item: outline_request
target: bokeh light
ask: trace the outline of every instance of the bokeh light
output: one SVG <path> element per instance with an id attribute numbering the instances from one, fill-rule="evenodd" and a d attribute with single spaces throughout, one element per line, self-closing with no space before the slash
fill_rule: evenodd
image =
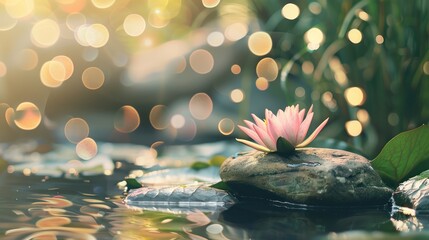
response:
<path id="1" fill-rule="evenodd" d="M 255 84 L 258 90 L 263 91 L 267 90 L 269 86 L 269 84 L 268 80 L 262 77 L 260 77 L 256 80 Z"/>
<path id="2" fill-rule="evenodd" d="M 155 105 L 151 110 L 149 115 L 149 119 L 152 126 L 154 128 L 158 130 L 162 130 L 167 128 L 168 127 L 168 123 L 163 116 L 164 115 L 166 110 L 166 106 L 164 105 Z"/>
<path id="3" fill-rule="evenodd" d="M 295 89 L 295 93 L 296 97 L 301 98 L 305 97 L 305 89 L 302 87 L 298 87 Z"/>
<path id="4" fill-rule="evenodd" d="M 96 48 L 100 48 L 107 44 L 107 43 L 109 39 L 109 32 L 107 28 L 102 24 L 93 24 L 89 26 L 88 27 L 85 32 L 85 39 L 89 46 Z"/>
<path id="5" fill-rule="evenodd" d="M 215 8 L 220 2 L 220 0 L 202 0 L 202 4 L 203 2 L 204 7 L 209 8 Z"/>
<path id="6" fill-rule="evenodd" d="M 189 105 L 189 109 L 192 116 L 196 119 L 200 120 L 204 120 L 208 118 L 211 114 L 213 109 L 213 103 L 211 98 L 205 93 L 196 93 L 190 100 Z"/>
<path id="7" fill-rule="evenodd" d="M 184 116 L 180 114 L 176 114 L 171 117 L 170 123 L 172 126 L 173 127 L 177 129 L 183 128 L 185 126 L 186 120 Z"/>
<path id="8" fill-rule="evenodd" d="M 384 42 L 384 37 L 381 35 L 377 35 L 375 39 L 377 44 L 383 44 Z"/>
<path id="9" fill-rule="evenodd" d="M 148 21 L 151 26 L 155 28 L 162 28 L 166 27 L 169 23 L 170 22 L 170 18 L 169 13 L 160 9 L 155 9 L 151 11 L 149 15 Z"/>
<path id="10" fill-rule="evenodd" d="M 358 106 L 362 105 L 365 101 L 365 95 L 364 90 L 358 87 L 350 87 L 345 90 L 344 94 L 347 101 L 351 106 Z"/>
<path id="11" fill-rule="evenodd" d="M 218 124 L 218 129 L 221 134 L 225 135 L 229 135 L 233 133 L 235 128 L 235 124 L 234 121 L 228 118 L 223 118 Z"/>
<path id="12" fill-rule="evenodd" d="M 41 81 L 45 86 L 49 87 L 54 88 L 58 87 L 62 85 L 63 81 L 61 81 L 65 76 L 65 70 L 63 66 L 59 63 L 55 61 L 46 61 L 42 66 L 40 70 L 40 77 Z"/>
<path id="13" fill-rule="evenodd" d="M 105 9 L 111 7 L 115 2 L 115 0 L 91 0 L 92 4 L 96 7 L 101 9 Z"/>
<path id="14" fill-rule="evenodd" d="M 214 31 L 216 32 L 211 32 L 207 37 L 207 42 L 210 46 L 214 47 L 218 47 L 222 45 L 224 43 L 225 37 L 222 32 Z"/>
<path id="15" fill-rule="evenodd" d="M 81 159 L 85 160 L 89 160 L 97 155 L 98 150 L 97 143 L 91 138 L 86 138 L 82 140 L 76 145 L 76 153 Z"/>
<path id="16" fill-rule="evenodd" d="M 0 77 L 4 77 L 7 73 L 7 67 L 4 62 L 0 61 Z"/>
<path id="17" fill-rule="evenodd" d="M 267 54 L 271 51 L 272 47 L 272 40 L 269 34 L 265 32 L 255 32 L 249 37 L 248 42 L 248 46 L 251 52 L 256 55 L 258 56 L 262 56 Z"/>
<path id="18" fill-rule="evenodd" d="M 36 51 L 32 49 L 22 49 L 18 54 L 18 66 L 23 70 L 28 70 L 26 71 L 32 70 L 36 67 L 39 61 L 39 59 L 38 55 Z"/>
<path id="19" fill-rule="evenodd" d="M 321 13 L 322 8 L 320 4 L 321 3 L 319 3 L 315 1 L 311 2 L 308 6 L 309 11 L 313 14 L 317 15 Z"/>
<path id="20" fill-rule="evenodd" d="M 244 94 L 242 90 L 240 89 L 235 89 L 231 91 L 230 96 L 231 100 L 236 103 L 239 103 L 243 101 L 244 99 Z"/>
<path id="21" fill-rule="evenodd" d="M 136 14 L 129 14 L 125 19 L 123 23 L 124 31 L 129 35 L 135 37 L 141 35 L 144 31 L 146 27 L 146 22 L 144 18 L 140 15 Z"/>
<path id="22" fill-rule="evenodd" d="M 189 58 L 189 62 L 192 69 L 197 73 L 202 74 L 206 74 L 210 72 L 213 69 L 214 65 L 214 60 L 212 54 L 206 50 L 200 49 L 198 49 L 191 53 L 190 57 Z"/>
<path id="23" fill-rule="evenodd" d="M 57 71 L 62 71 L 58 74 L 56 74 L 57 76 L 55 79 L 59 81 L 64 81 L 69 79 L 72 75 L 74 71 L 74 65 L 72 60 L 68 57 L 63 55 L 60 55 L 53 58 L 50 67 L 50 71 L 52 71 L 53 66 L 52 63 L 57 63 L 57 68 L 61 70 L 54 70 Z M 56 75 L 51 72 L 52 76 L 53 76 Z M 64 72 L 64 73 L 62 72 L 63 70 Z"/>
<path id="24" fill-rule="evenodd" d="M 393 112 L 391 113 L 389 113 L 388 116 L 387 120 L 389 124 L 389 125 L 393 126 L 397 126 L 399 123 L 399 119 L 400 121 L 398 114 Z"/>
<path id="25" fill-rule="evenodd" d="M 368 114 L 367 110 L 363 109 L 359 109 L 356 114 L 357 118 L 362 124 L 362 125 L 366 126 L 369 122 L 370 121 L 369 112 Z"/>
<path id="26" fill-rule="evenodd" d="M 362 10 L 358 10 L 357 13 L 358 17 L 362 20 L 365 21 L 369 21 L 370 17 L 369 14 Z"/>
<path id="27" fill-rule="evenodd" d="M 4 2 L 5 8 L 8 14 L 12 17 L 16 19 L 23 18 L 28 16 L 33 13 L 34 7 L 34 0 L 7 0 L 5 1 Z"/>
<path id="28" fill-rule="evenodd" d="M 241 73 L 241 69 L 240 65 L 236 64 L 233 64 L 231 67 L 231 72 L 236 75 L 237 75 Z"/>
<path id="29" fill-rule="evenodd" d="M 278 70 L 278 66 L 275 60 L 267 57 L 268 58 L 264 58 L 259 61 L 256 67 L 256 72 L 258 77 L 262 77 L 269 81 L 273 81 L 277 78 L 279 69 Z"/>
<path id="30" fill-rule="evenodd" d="M 356 44 L 360 43 L 362 40 L 362 34 L 360 30 L 356 29 L 351 29 L 348 33 L 347 35 L 349 40 L 353 43 Z"/>
<path id="31" fill-rule="evenodd" d="M 73 118 L 69 120 L 68 120 L 64 128 L 64 133 L 67 140 L 71 142 L 76 144 L 82 140 L 88 137 L 89 133 L 89 127 L 87 123 L 84 119 L 80 118 Z"/>
<path id="32" fill-rule="evenodd" d="M 308 61 L 304 61 L 302 64 L 302 69 L 303 73 L 308 75 L 312 74 L 314 70 L 314 66 L 312 62 Z"/>
<path id="33" fill-rule="evenodd" d="M 426 61 L 423 65 L 423 70 L 424 74 L 429 75 L 429 61 Z"/>
<path id="34" fill-rule="evenodd" d="M 105 79 L 105 78 L 104 74 L 102 70 L 96 67 L 90 67 L 86 69 L 85 69 L 82 74 L 82 81 L 85 87 L 91 90 L 96 90 L 102 87 L 104 83 Z"/>
<path id="35" fill-rule="evenodd" d="M 66 24 L 68 28 L 72 31 L 74 31 L 78 29 L 81 26 L 85 24 L 86 24 L 86 16 L 81 13 L 77 12 L 73 12 L 68 15 L 66 19 Z"/>
<path id="36" fill-rule="evenodd" d="M 133 107 L 129 105 L 125 105 L 118 110 L 115 115 L 114 122 L 114 126 L 117 131 L 123 133 L 128 133 L 132 132 L 138 128 L 140 124 L 140 117 L 138 111 Z"/>
<path id="37" fill-rule="evenodd" d="M 323 32 L 318 28 L 314 27 L 310 29 L 304 34 L 304 39 L 307 44 L 308 49 L 311 50 L 317 50 L 324 41 L 325 39 Z"/>
<path id="38" fill-rule="evenodd" d="M 299 16 L 300 12 L 300 10 L 298 6 L 292 3 L 288 3 L 283 7 L 281 12 L 282 12 L 283 17 L 289 20 L 293 20 L 297 18 Z"/>
<path id="39" fill-rule="evenodd" d="M 0 5 L 0 31 L 7 31 L 15 27 L 17 23 L 18 22 L 16 18 L 11 17 L 5 8 L 5 5 L 1 4 Z"/>
<path id="40" fill-rule="evenodd" d="M 233 23 L 226 27 L 225 32 L 225 37 L 230 41 L 237 41 L 241 39 L 247 35 L 248 31 L 248 27 L 246 24 L 239 22 L 237 23 Z"/>
<path id="41" fill-rule="evenodd" d="M 352 121 L 348 121 L 345 123 L 345 127 L 347 132 L 350 136 L 355 137 L 359 136 L 362 132 L 363 128 L 361 123 L 357 120 L 350 120 Z"/>
<path id="42" fill-rule="evenodd" d="M 17 107 L 15 111 L 13 116 L 15 125 L 21 129 L 24 130 L 32 130 L 38 127 L 42 119 L 42 117 L 41 113 L 39 109 L 34 103 L 28 102 L 21 102 Z"/>
<path id="43" fill-rule="evenodd" d="M 51 19 L 43 19 L 45 20 L 41 20 L 35 24 L 31 30 L 31 40 L 34 45 L 42 48 L 46 48 L 50 47 L 55 44 L 58 40 L 60 36 L 60 28 L 57 22 Z"/>

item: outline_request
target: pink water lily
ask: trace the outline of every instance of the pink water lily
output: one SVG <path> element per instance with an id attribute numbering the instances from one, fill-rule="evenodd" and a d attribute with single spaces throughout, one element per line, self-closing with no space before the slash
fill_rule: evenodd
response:
<path id="1" fill-rule="evenodd" d="M 265 112 L 265 122 L 252 113 L 255 123 L 245 120 L 244 121 L 247 127 L 241 126 L 237 126 L 246 134 L 256 142 L 253 142 L 242 139 L 236 139 L 237 141 L 247 145 L 257 150 L 265 152 L 277 152 L 277 141 L 280 137 L 285 139 L 294 147 L 300 148 L 306 146 L 314 140 L 326 124 L 329 118 L 323 121 L 309 137 L 304 140 L 310 126 L 314 114 L 312 111 L 313 106 L 311 106 L 305 117 L 305 109 L 300 110 L 298 105 L 285 107 L 285 110 L 278 110 L 277 115 L 273 114 L 270 110 L 266 109 Z"/>

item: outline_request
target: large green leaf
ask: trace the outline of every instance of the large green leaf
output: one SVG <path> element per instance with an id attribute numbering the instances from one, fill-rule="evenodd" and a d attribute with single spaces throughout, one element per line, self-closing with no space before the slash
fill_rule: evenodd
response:
<path id="1" fill-rule="evenodd" d="M 384 147 L 380 153 L 371 163 L 373 167 L 380 175 L 385 182 L 390 185 L 395 186 L 401 182 L 426 170 L 429 169 L 429 126 L 424 125 L 420 127 L 409 131 L 407 131 L 399 134 L 389 141 Z"/>

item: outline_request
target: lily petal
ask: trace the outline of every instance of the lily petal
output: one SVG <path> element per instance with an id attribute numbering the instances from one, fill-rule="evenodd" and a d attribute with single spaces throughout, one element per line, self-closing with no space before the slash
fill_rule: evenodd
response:
<path id="1" fill-rule="evenodd" d="M 297 147 L 302 147 L 306 146 L 314 140 L 315 138 L 323 128 L 326 124 L 328 122 L 329 118 L 327 118 L 327 119 L 323 121 L 309 137 L 301 143 L 296 146 Z"/>
<path id="2" fill-rule="evenodd" d="M 248 128 L 238 125 L 239 128 L 246 134 L 255 141 L 259 144 L 263 144 L 263 142 L 255 131 L 249 128 Z M 253 126 L 252 127 L 253 129 Z"/>
<path id="3" fill-rule="evenodd" d="M 301 124 L 299 128 L 298 135 L 298 139 L 297 137 L 298 143 L 304 142 L 303 141 L 308 132 L 309 128 L 310 125 L 313 118 L 314 113 L 311 112 L 310 114 L 307 114 L 306 118 L 304 120 Z"/>
<path id="4" fill-rule="evenodd" d="M 259 118 L 254 114 L 251 114 L 251 115 L 253 118 L 256 124 L 256 125 L 265 130 L 266 130 L 266 125 L 264 121 Z"/>
<path id="5" fill-rule="evenodd" d="M 258 135 L 264 144 L 263 145 L 272 150 L 276 150 L 276 145 L 275 140 L 270 137 L 266 130 L 263 129 L 258 127 L 259 126 L 255 126 L 254 130 Z"/>
<path id="6" fill-rule="evenodd" d="M 267 152 L 271 152 L 271 150 L 266 147 L 255 143 L 244 139 L 237 139 L 235 140 L 246 145 L 259 151 Z"/>

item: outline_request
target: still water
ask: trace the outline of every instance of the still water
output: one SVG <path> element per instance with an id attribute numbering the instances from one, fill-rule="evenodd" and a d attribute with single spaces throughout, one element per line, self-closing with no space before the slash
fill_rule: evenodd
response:
<path id="1" fill-rule="evenodd" d="M 177 208 L 161 207 L 134 207 L 123 204 L 124 194 L 117 186 L 124 178 L 142 167 L 128 161 L 116 160 L 113 174 L 96 174 L 89 176 L 76 175 L 72 177 L 66 174 L 59 176 L 45 176 L 31 173 L 26 176 L 21 172 L 4 170 L 0 175 L 0 239 L 168 239 L 321 239 L 326 238 L 335 239 L 342 236 L 348 239 L 360 239 L 364 236 L 369 239 L 384 239 L 376 236 L 384 236 L 412 239 L 425 239 L 428 220 L 424 218 L 403 221 L 392 219 L 389 206 L 370 209 L 293 209 L 266 202 L 240 202 L 228 208 L 218 207 L 200 209 L 188 207 Z M 152 174 L 148 181 L 160 181 L 167 179 L 165 170 L 178 169 L 169 156 L 168 164 L 159 164 L 154 168 L 163 170 L 163 174 Z M 181 152 L 176 149 L 172 152 L 186 155 L 186 151 L 192 151 L 194 155 L 198 149 L 191 149 Z M 169 174 L 180 175 L 180 170 Z M 405 231 L 407 235 L 400 235 L 400 231 Z M 424 236 L 415 234 L 424 232 Z M 184 171 L 188 177 L 190 172 Z"/>

